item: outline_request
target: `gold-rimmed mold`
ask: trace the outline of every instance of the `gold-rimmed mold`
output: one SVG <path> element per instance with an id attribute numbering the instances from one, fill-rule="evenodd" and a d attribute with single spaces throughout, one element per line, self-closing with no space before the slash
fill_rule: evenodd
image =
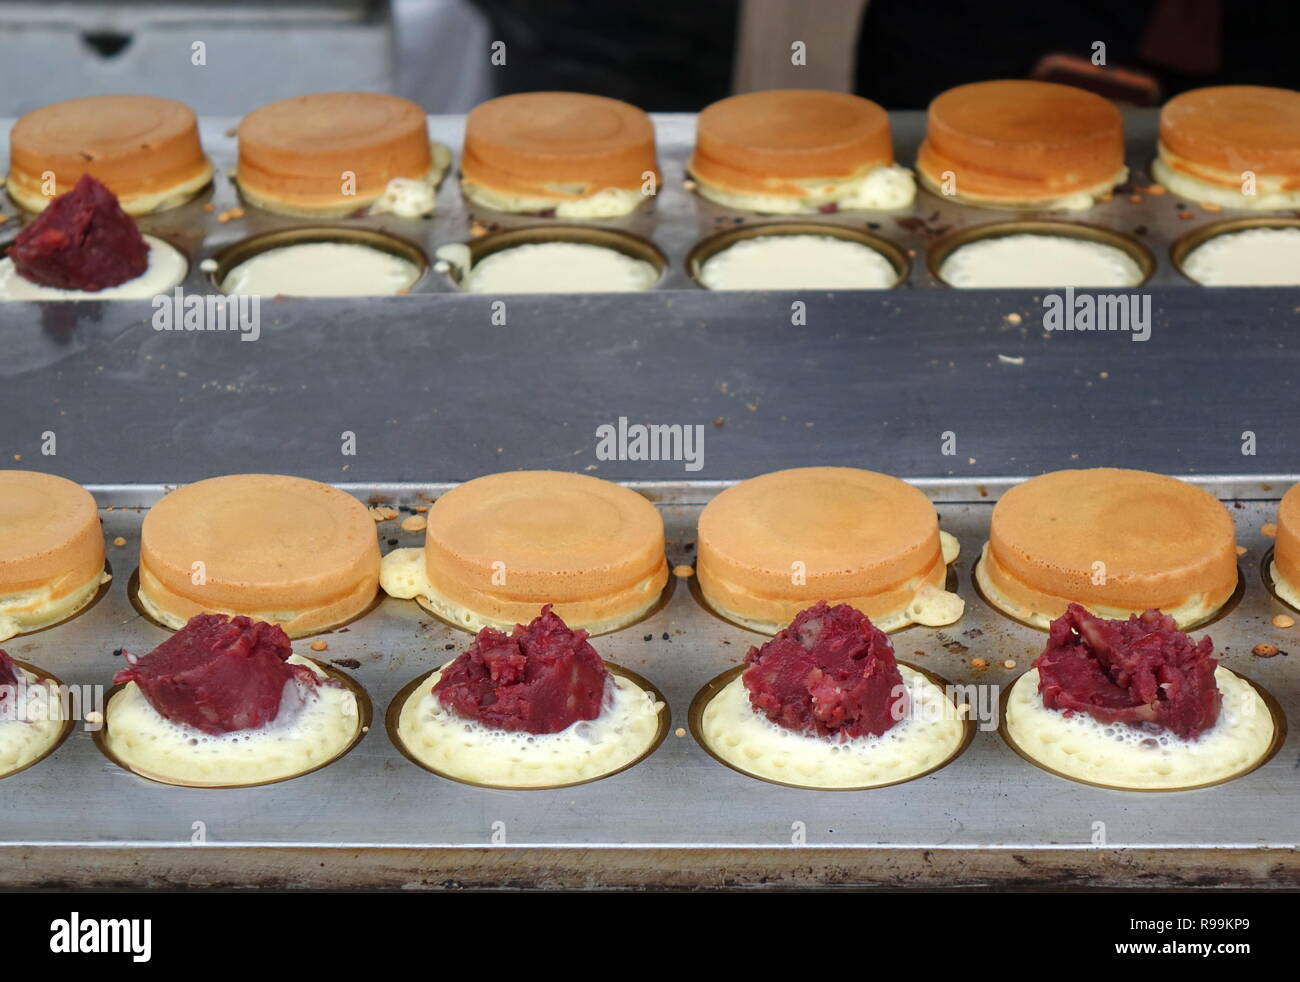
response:
<path id="1" fill-rule="evenodd" d="M 290 638 L 295 641 L 307 639 L 332 633 L 365 617 L 378 607 L 386 595 L 383 590 L 377 587 L 375 594 L 363 609 L 343 620 L 304 634 L 288 634 Z M 128 581 L 127 588 L 128 598 L 136 613 L 149 623 L 168 633 L 174 633 L 179 629 L 164 623 L 151 614 L 139 597 L 139 567 L 137 564 Z M 232 617 L 241 615 L 224 612 L 212 611 Z M 258 620 L 253 614 L 245 615 Z"/>
<path id="2" fill-rule="evenodd" d="M 102 581 L 92 595 L 83 605 L 57 621 L 29 630 L 19 632 L 7 640 L 11 640 L 36 635 L 64 625 L 78 618 L 87 613 L 101 601 L 111 588 L 113 573 L 111 563 L 106 556 L 103 572 L 109 578 Z M 0 642 L 1 647 L 6 642 Z"/>
<path id="3" fill-rule="evenodd" d="M 729 769 L 752 779 L 777 786 L 809 791 L 836 792 L 860 792 L 901 785 L 933 774 L 948 766 L 964 754 L 974 740 L 978 722 L 969 714 L 964 715 L 948 695 L 953 685 L 941 675 L 907 662 L 900 660 L 896 663 L 917 673 L 945 692 L 944 698 L 952 707 L 963 727 L 963 736 L 954 750 L 940 762 L 925 770 L 892 782 L 853 787 L 820 787 L 779 781 L 744 770 L 720 755 L 711 747 L 703 732 L 703 716 L 710 702 L 716 697 L 745 670 L 745 665 L 734 665 L 706 683 L 692 700 L 688 713 L 688 725 L 695 742 L 713 759 Z"/>
<path id="4" fill-rule="evenodd" d="M 72 713 L 67 711 L 71 704 L 70 700 L 66 700 L 60 696 L 60 706 L 63 717 L 58 734 L 48 747 L 37 756 L 21 766 L 0 774 L 0 780 L 12 777 L 37 765 L 57 751 L 68 738 L 75 727 L 75 720 Z M 70 691 L 60 678 L 49 672 L 25 661 L 13 659 L 13 664 L 37 678 L 40 682 L 53 683 L 60 694 Z"/>
<path id="5" fill-rule="evenodd" d="M 891 241 L 866 229 L 855 226 L 807 220 L 803 221 L 769 221 L 749 223 L 712 234 L 698 241 L 691 249 L 685 259 L 685 271 L 697 285 L 705 289 L 701 276 L 703 266 L 709 259 L 742 241 L 758 238 L 799 235 L 809 235 L 833 238 L 856 243 L 870 248 L 888 261 L 895 271 L 895 281 L 888 289 L 897 289 L 905 284 L 911 272 L 911 261 L 906 251 Z"/>
<path id="6" fill-rule="evenodd" d="M 1204 618 L 1179 628 L 1184 633 L 1206 628 L 1222 619 L 1232 612 L 1240 602 L 1245 592 L 1245 575 L 1239 563 L 1237 569 L 1237 580 L 1234 589 L 1224 603 Z M 978 569 L 984 558 L 982 552 L 972 568 L 970 578 L 972 586 L 983 604 L 989 609 L 1011 622 L 1044 634 L 1048 633 L 1049 628 L 1040 626 L 1011 614 L 990 599 L 984 591 L 979 580 Z M 1088 607 L 1080 601 L 1083 606 Z"/>
<path id="7" fill-rule="evenodd" d="M 702 609 L 715 618 L 729 625 L 769 639 L 775 635 L 760 631 L 734 618 L 715 607 L 704 594 L 697 575 L 693 575 L 688 578 L 689 582 L 688 588 L 693 598 Z M 947 563 L 944 588 L 947 592 L 956 593 L 959 588 L 959 577 L 954 563 Z M 885 632 L 891 637 L 920 626 L 915 621 Z M 809 601 L 806 606 L 812 606 L 817 601 Z M 943 625 L 948 627 L 953 625 Z"/>
<path id="8" fill-rule="evenodd" d="M 576 224 L 530 225 L 494 231 L 462 243 L 468 251 L 471 270 L 490 255 L 520 246 L 560 242 L 595 246 L 612 250 L 632 259 L 649 263 L 657 272 L 656 283 L 661 279 L 668 263 L 667 257 L 655 243 L 648 239 L 623 230 Z M 448 262 L 446 274 L 454 286 L 463 291 L 465 270 L 453 262 Z"/>
<path id="9" fill-rule="evenodd" d="M 662 745 L 671 727 L 671 708 L 662 693 L 644 677 L 619 665 L 606 661 L 605 666 L 610 673 L 631 682 L 663 706 L 658 715 L 656 734 L 646 748 L 632 760 L 610 771 L 581 780 L 551 785 L 507 785 L 474 781 L 442 771 L 422 760 L 407 747 L 399 732 L 401 715 L 408 701 L 426 685 L 431 676 L 445 665 L 422 674 L 405 685 L 390 702 L 385 714 L 386 727 L 391 743 L 413 764 L 441 778 L 463 785 L 492 790 L 515 791 L 538 791 L 555 790 L 580 786 L 609 778 L 635 767 L 650 756 Z"/>
<path id="10" fill-rule="evenodd" d="M 105 695 L 105 724 L 91 734 L 94 743 L 105 758 L 124 770 L 152 783 L 177 788 L 212 790 L 224 790 L 263 787 L 296 779 L 327 767 L 341 759 L 354 749 L 369 731 L 373 723 L 373 705 L 366 690 L 351 676 L 332 665 L 312 659 L 308 659 L 328 677 L 343 684 L 356 698 L 358 723 L 352 738 L 345 746 L 327 760 L 312 765 L 294 773 L 268 780 L 231 784 L 181 783 L 138 771 L 115 755 L 108 745 L 109 721 L 109 710 L 113 698 L 124 689 L 126 684 L 114 684 Z"/>
<path id="11" fill-rule="evenodd" d="M 1179 273 L 1189 281 L 1198 285 L 1204 285 L 1189 275 L 1186 269 L 1186 263 L 1192 252 L 1212 239 L 1227 235 L 1259 228 L 1274 229 L 1300 228 L 1300 217 L 1272 216 L 1256 216 L 1225 219 L 1207 224 L 1191 230 L 1178 237 L 1170 246 L 1169 253 L 1171 261 Z"/>
<path id="12" fill-rule="evenodd" d="M 957 249 L 978 241 L 1023 234 L 1064 237 L 1111 246 L 1124 252 L 1138 267 L 1142 275 L 1140 280 L 1128 287 L 1133 288 L 1145 285 L 1156 272 L 1157 264 L 1156 258 L 1149 248 L 1135 238 L 1110 228 L 1079 222 L 1044 219 L 1024 219 L 989 223 L 959 228 L 941 237 L 931 245 L 926 254 L 926 264 L 931 277 L 942 286 L 956 289 L 939 274 L 943 264 Z M 1088 288 L 1089 284 L 1072 284 L 1081 288 Z"/>
<path id="13" fill-rule="evenodd" d="M 1284 743 L 1287 735 L 1287 720 L 1281 705 L 1268 690 L 1251 678 L 1235 673 L 1236 677 L 1247 683 L 1258 695 L 1270 714 L 1274 724 L 1273 738 L 1264 753 L 1245 767 L 1232 774 L 1197 784 L 1165 788 L 1139 788 L 1094 782 L 1062 772 L 1043 763 L 1021 747 L 1010 735 L 1007 717 L 1007 711 L 1012 691 L 1026 673 L 1022 673 L 1003 689 L 1000 700 L 998 732 L 1004 743 L 1018 756 L 1043 771 L 1073 783 L 1106 790 L 1144 794 L 1158 794 L 1205 789 L 1228 783 L 1255 771 L 1272 759 Z"/>
<path id="14" fill-rule="evenodd" d="M 408 289 L 413 289 L 425 276 L 429 268 L 429 260 L 423 249 L 412 242 L 386 232 L 370 228 L 343 226 L 298 226 L 259 233 L 225 246 L 212 256 L 213 265 L 208 275 L 213 287 L 223 293 L 222 285 L 231 271 L 241 264 L 267 251 L 297 245 L 332 243 L 364 246 L 409 262 L 417 269 L 417 276 Z"/>
<path id="15" fill-rule="evenodd" d="M 1260 573 L 1262 582 L 1269 593 L 1273 598 L 1290 610 L 1300 613 L 1300 607 L 1296 606 L 1281 596 L 1277 589 L 1275 579 L 1272 572 L 1272 568 L 1275 556 L 1275 546 L 1270 546 L 1262 558 L 1260 564 Z"/>

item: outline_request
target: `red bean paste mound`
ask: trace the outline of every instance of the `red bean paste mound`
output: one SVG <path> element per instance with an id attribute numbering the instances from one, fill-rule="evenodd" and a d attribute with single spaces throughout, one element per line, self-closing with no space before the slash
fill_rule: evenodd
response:
<path id="1" fill-rule="evenodd" d="M 290 640 L 280 626 L 242 616 L 231 618 L 218 614 L 199 614 L 190 619 L 183 628 L 142 658 L 123 652 L 130 664 L 115 674 L 114 683 L 135 682 L 154 709 L 166 719 L 213 734 L 260 728 L 275 719 L 279 713 L 286 686 L 291 679 L 313 690 L 322 682 L 308 666 L 286 663 L 292 652 Z"/>
<path id="2" fill-rule="evenodd" d="M 1215 681 L 1216 661 L 1209 636 L 1197 643 L 1178 629 L 1175 620 L 1154 609 L 1124 620 L 1109 620 L 1094 616 L 1079 604 L 1071 604 L 1063 615 L 1051 623 L 1047 647 L 1034 663 L 1040 675 L 1039 689 L 1045 708 L 1084 713 L 1105 724 L 1124 723 L 1144 728 L 1163 727 L 1186 739 L 1194 739 L 1215 725 L 1223 701 Z"/>
<path id="3" fill-rule="evenodd" d="M 904 691 L 890 641 L 861 611 L 843 604 L 832 607 L 823 601 L 799 613 L 788 627 L 760 647 L 749 648 L 742 678 L 754 710 L 786 729 L 842 740 L 885 733 L 902 718 Z"/>
<path id="4" fill-rule="evenodd" d="M 30 281 L 53 288 L 94 292 L 126 282 L 143 274 L 148 266 L 149 247 L 133 221 L 120 207 L 116 198 L 105 186 L 87 174 L 83 174 L 71 191 L 54 198 L 39 216 L 23 228 L 8 251 L 18 274 Z"/>
<path id="5" fill-rule="evenodd" d="M 509 635 L 487 626 L 480 631 L 468 650 L 445 668 L 433 691 L 443 705 L 457 714 L 496 729 L 541 734 L 560 732 L 579 720 L 591 720 L 600 714 L 608 673 L 600 657 L 588 642 L 588 631 L 569 629 L 548 603 L 528 626 L 517 625 Z"/>

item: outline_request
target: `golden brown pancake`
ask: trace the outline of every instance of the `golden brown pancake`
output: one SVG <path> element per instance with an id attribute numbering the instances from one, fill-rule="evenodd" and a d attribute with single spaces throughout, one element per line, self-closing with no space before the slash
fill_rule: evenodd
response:
<path id="1" fill-rule="evenodd" d="M 394 595 L 413 597 L 447 620 L 473 631 L 487 625 L 505 630 L 536 617 L 541 606 L 550 602 L 567 625 L 597 633 L 614 630 L 640 617 L 656 603 L 667 581 L 663 523 L 657 509 L 640 494 L 616 484 L 582 475 L 548 471 L 520 471 L 485 476 L 460 485 L 440 497 L 428 511 L 424 555 L 418 550 L 399 550 L 385 558 L 385 588 L 390 590 L 390 569 L 403 558 L 419 567 L 423 582 Z"/>
<path id="2" fill-rule="evenodd" d="M 1259 86 L 1238 85 L 1207 87 L 1186 92 L 1170 100 L 1161 111 L 1159 157 L 1156 166 L 1157 176 L 1179 194 L 1201 194 L 1238 207 L 1280 207 L 1284 203 L 1264 201 L 1266 194 L 1300 193 L 1300 92 Z M 1246 171 L 1254 176 L 1255 194 L 1242 194 Z M 1215 189 L 1229 194 L 1226 201 L 1212 194 Z"/>
<path id="3" fill-rule="evenodd" d="M 104 578 L 105 548 L 95 500 L 82 486 L 59 477 L 28 471 L 0 470 L 0 640 L 63 620 L 91 601 Z"/>
<path id="4" fill-rule="evenodd" d="M 342 216 L 372 203 L 381 196 L 392 178 L 436 179 L 425 114 L 419 105 L 400 97 L 370 92 L 329 92 L 300 96 L 271 103 L 248 114 L 240 124 L 237 178 L 242 196 L 257 206 L 271 211 L 304 216 Z"/>
<path id="5" fill-rule="evenodd" d="M 699 184 L 727 192 L 805 197 L 821 183 L 854 179 L 877 167 L 894 163 L 888 114 L 874 102 L 854 95 L 814 90 L 770 90 L 734 96 L 709 105 L 698 117 L 696 143 L 687 169 Z"/>
<path id="6" fill-rule="evenodd" d="M 1183 630 L 1208 619 L 1232 596 L 1238 582 L 1234 525 L 1225 507 L 1206 491 L 1174 478 L 1136 470 L 1101 468 L 1051 472 L 1013 487 L 1000 498 L 993 511 L 989 541 L 976 570 L 977 581 L 989 602 L 1013 617 L 1044 628 L 1072 602 L 1078 602 L 1102 617 L 1126 617 L 1153 607 L 1176 619 Z"/>
<path id="7" fill-rule="evenodd" d="M 917 168 L 924 185 L 941 194 L 951 173 L 955 200 L 996 207 L 1044 207 L 1078 196 L 1097 197 L 1125 179 L 1122 119 L 1118 110 L 1104 98 L 1070 86 L 1030 80 L 999 80 L 960 85 L 937 96 L 929 106 L 926 136 L 918 152 Z"/>
<path id="8" fill-rule="evenodd" d="M 913 623 L 946 624 L 961 617 L 961 600 L 943 591 L 949 562 L 956 557 L 956 539 L 941 540 L 935 508 L 923 492 L 895 478 L 870 471 L 837 467 L 813 467 L 780 471 L 749 479 L 723 491 L 706 506 L 699 518 L 697 576 L 702 595 L 721 615 L 757 631 L 773 634 L 788 625 L 797 612 L 820 600 L 849 604 L 864 612 L 881 630 L 893 630 Z"/>
<path id="9" fill-rule="evenodd" d="M 1300 484 L 1296 484 L 1286 493 L 1279 504 L 1274 554 L 1271 573 L 1274 581 L 1275 590 L 1294 607 L 1300 608 Z"/>
<path id="10" fill-rule="evenodd" d="M 278 624 L 295 638 L 337 626 L 363 613 L 375 599 L 378 586 L 379 553 L 373 518 L 358 500 L 329 485 L 294 477 L 271 475 L 234 475 L 204 480 L 173 490 L 150 509 L 142 525 L 139 598 L 147 613 L 175 629 L 200 612 L 240 614 Z"/>
<path id="11" fill-rule="evenodd" d="M 92 175 L 112 191 L 127 214 L 137 215 L 182 205 L 210 181 L 213 169 L 201 146 L 195 114 L 188 106 L 174 100 L 144 95 L 101 95 L 62 101 L 25 114 L 13 126 L 10 137 L 11 170 L 6 184 L 12 199 L 28 211 L 41 212 L 54 196 L 71 190 L 83 173 Z M 52 171 L 55 185 L 48 188 L 42 175 Z"/>
<path id="12" fill-rule="evenodd" d="M 656 188 L 660 179 L 655 157 L 655 136 L 649 117 L 641 110 L 625 102 L 598 96 L 564 92 L 534 92 L 502 96 L 481 104 L 468 113 L 461 169 L 462 188 L 471 199 L 505 211 L 535 211 L 572 204 L 602 193 L 621 193 L 631 208 L 640 202 L 647 174 L 653 174 Z"/>

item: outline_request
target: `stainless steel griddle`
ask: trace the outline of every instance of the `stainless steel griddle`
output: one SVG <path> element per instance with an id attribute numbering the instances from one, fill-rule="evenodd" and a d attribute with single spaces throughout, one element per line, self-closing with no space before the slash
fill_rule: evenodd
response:
<path id="1" fill-rule="evenodd" d="M 265 303 L 261 338 L 154 332 L 148 302 L 0 306 L 0 448 L 6 464 L 60 473 L 89 485 L 100 502 L 116 581 L 98 605 L 65 625 L 5 643 L 6 650 L 73 683 L 107 683 L 120 663 L 114 649 L 148 650 L 166 635 L 137 614 L 126 595 L 144 509 L 171 484 L 236 471 L 280 471 L 338 483 L 360 497 L 414 507 L 451 483 L 505 468 L 554 467 L 632 483 L 663 507 L 672 563 L 690 562 L 697 511 L 726 482 L 782 467 L 829 463 L 869 467 L 913 480 L 937 501 L 943 525 L 963 543 L 957 576 L 968 614 L 952 629 L 911 628 L 893 636 L 899 657 L 957 682 L 1006 685 L 1028 666 L 1044 636 L 991 612 L 971 589 L 970 566 L 985 538 L 991 504 L 1012 479 L 1062 467 L 1120 465 L 1188 476 L 1231 504 L 1242 546 L 1243 598 L 1230 614 L 1208 628 L 1226 665 L 1265 686 L 1294 720 L 1300 710 L 1294 655 L 1254 658 L 1256 642 L 1297 647 L 1268 620 L 1285 608 L 1264 589 L 1259 570 L 1279 495 L 1300 476 L 1296 290 L 1205 290 L 1183 280 L 1166 259 L 1173 234 L 1228 215 L 1178 219 L 1170 196 L 1132 205 L 1123 197 L 1075 218 L 1131 232 L 1141 224 L 1161 265 L 1150 285 L 1155 321 L 1151 339 L 1043 332 L 1039 291 L 955 291 L 936 285 L 916 258 L 908 287 L 879 293 L 713 294 L 690 285 L 681 265 L 694 240 L 735 221 L 679 188 L 691 119 L 658 118 L 666 183 L 654 214 L 611 223 L 655 240 L 672 264 L 659 289 L 635 296 L 511 297 L 507 325 L 492 326 L 490 298 L 463 295 L 432 273 L 409 298 Z M 0 783 L 0 882 L 12 885 L 366 886 L 612 886 L 1155 887 L 1300 885 L 1300 761 L 1294 727 L 1276 757 L 1253 774 L 1214 789 L 1154 795 L 1105 791 L 1065 781 L 1027 764 L 987 731 L 951 766 L 919 781 L 863 793 L 811 792 L 772 786 L 721 767 L 687 736 L 672 735 L 648 761 L 610 779 L 560 791 L 490 792 L 435 778 L 403 758 L 379 726 L 340 762 L 293 782 L 239 791 L 180 790 L 148 783 L 110 765 L 81 730 L 43 763 Z M 603 656 L 651 679 L 666 695 L 678 729 L 697 690 L 761 639 L 702 610 L 683 581 L 653 618 L 596 642 Z M 386 600 L 316 656 L 342 661 L 373 698 L 377 721 L 398 688 L 461 651 L 469 639 L 408 603 Z M 595 427 L 623 416 L 632 421 L 705 425 L 705 464 L 597 460 Z M 243 236 L 298 223 L 255 213 L 222 225 L 214 217 L 237 199 L 219 178 L 211 214 L 192 207 L 144 220 L 145 230 L 193 244 L 190 289 L 203 289 L 196 262 Z M 878 233 L 920 254 L 942 226 L 1007 220 L 1007 213 L 959 209 L 923 193 L 911 218 L 873 217 Z M 348 220 L 434 246 L 470 235 L 453 177 L 442 188 L 434 221 Z M 234 158 L 225 120 L 204 123 L 208 149 L 224 167 Z M 1151 147 L 1152 115 L 1133 116 L 1129 128 L 1135 167 Z M 910 161 L 920 120 L 902 113 L 895 126 L 899 160 Z M 419 544 L 391 522 L 378 526 L 383 546 Z M 455 121 L 433 120 L 434 134 L 459 147 Z M 484 224 L 535 225 L 539 220 L 478 214 Z M 791 300 L 807 302 L 807 325 L 790 325 Z M 341 432 L 356 433 L 357 455 L 340 454 Z M 57 455 L 41 455 L 43 433 L 57 434 Z M 944 432 L 955 433 L 957 455 L 941 453 Z M 1255 434 L 1255 454 L 1242 455 L 1243 432 Z"/>
<path id="2" fill-rule="evenodd" d="M 687 114 L 661 114 L 654 116 L 663 181 L 652 205 L 624 218 L 585 222 L 525 215 L 513 215 L 477 208 L 461 197 L 455 171 L 464 130 L 464 117 L 430 116 L 430 136 L 452 147 L 455 160 L 449 177 L 441 186 L 433 219 L 406 219 L 383 215 L 316 222 L 248 208 L 244 217 L 222 222 L 220 215 L 242 204 L 229 175 L 237 169 L 236 118 L 212 117 L 201 121 L 202 140 L 219 173 L 211 188 L 183 207 L 139 219 L 142 230 L 168 239 L 189 253 L 193 264 L 184 288 L 197 291 L 212 289 L 211 276 L 200 268 L 201 261 L 248 237 L 307 225 L 381 230 L 420 246 L 431 261 L 438 245 L 470 241 L 474 235 L 534 226 L 582 226 L 620 231 L 652 241 L 668 260 L 657 290 L 696 288 L 685 266 L 689 251 L 708 236 L 744 225 L 813 221 L 869 231 L 911 252 L 911 270 L 903 287 L 943 288 L 927 267 L 927 250 L 946 236 L 974 226 L 1030 219 L 1084 223 L 1125 235 L 1148 247 L 1158 261 L 1150 285 L 1191 285 L 1170 260 L 1169 246 L 1180 237 L 1204 225 L 1242 214 L 1230 211 L 1213 212 L 1171 194 L 1151 195 L 1140 190 L 1152 182 L 1147 169 L 1154 152 L 1158 118 L 1155 110 L 1133 110 L 1126 115 L 1127 156 L 1131 179 L 1112 199 L 1086 211 L 1017 211 L 971 208 L 922 190 L 911 207 L 889 212 L 842 212 L 809 216 L 763 216 L 727 210 L 692 193 L 685 184 L 685 168 L 694 140 L 695 117 Z M 924 134 L 924 113 L 910 111 L 891 114 L 897 161 L 910 166 Z M 449 276 L 430 270 L 412 290 L 414 294 L 456 292 L 457 288 Z M 0 120 L 6 131 L 13 121 Z"/>

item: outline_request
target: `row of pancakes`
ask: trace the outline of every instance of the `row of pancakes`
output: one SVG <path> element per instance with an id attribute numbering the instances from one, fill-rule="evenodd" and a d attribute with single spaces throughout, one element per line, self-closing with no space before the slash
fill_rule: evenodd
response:
<path id="1" fill-rule="evenodd" d="M 888 208 L 909 205 L 916 190 L 912 174 L 895 164 L 888 115 L 878 104 L 854 95 L 804 90 L 774 90 L 731 97 L 707 107 L 699 116 L 695 150 L 687 168 L 699 194 L 728 206 L 767 213 L 809 213 L 836 208 Z M 973 205 L 1019 208 L 1086 208 L 1126 179 L 1122 116 L 1109 101 L 1080 89 L 1039 81 L 1007 80 L 960 85 L 934 99 L 916 165 L 923 186 Z M 653 193 L 660 181 L 652 123 L 641 109 L 613 99 L 573 93 L 541 92 L 505 96 L 481 104 L 468 115 L 460 169 L 462 189 L 472 202 L 497 210 L 586 218 L 626 215 Z M 270 104 L 247 115 L 239 125 L 237 179 L 245 200 L 267 210 L 306 216 L 343 216 L 403 190 L 393 180 L 435 185 L 451 163 L 448 149 L 429 142 L 424 112 L 411 101 L 376 93 L 342 92 L 306 95 Z M 213 168 L 202 148 L 194 113 L 182 103 L 149 95 L 106 95 L 58 102 L 23 116 L 12 129 L 8 191 L 21 207 L 36 212 L 87 172 L 109 187 L 130 215 L 181 205 L 209 182 Z M 1178 96 L 1163 107 L 1154 175 L 1171 191 L 1192 200 L 1260 210 L 1300 206 L 1300 92 L 1249 85 L 1203 88 Z M 1244 174 L 1251 174 L 1251 192 L 1243 192 Z"/>
<path id="2" fill-rule="evenodd" d="M 137 598 L 143 612 L 173 631 L 201 612 L 243 615 L 277 624 L 295 638 L 337 627 L 369 610 L 381 585 L 389 595 L 415 600 L 447 621 L 470 631 L 528 623 L 546 603 L 571 626 L 597 634 L 625 627 L 657 606 L 668 580 L 663 522 L 655 506 L 632 489 L 585 475 L 525 470 L 476 478 L 443 494 L 428 508 L 424 548 L 396 548 L 381 559 L 372 515 L 360 501 L 330 485 L 288 476 L 240 475 L 208 479 L 173 490 L 148 511 L 142 526 Z M 724 618 L 771 635 L 816 601 L 850 604 L 887 632 L 915 623 L 936 627 L 960 619 L 964 601 L 944 588 L 958 542 L 940 529 L 935 509 L 923 492 L 893 477 L 852 468 L 818 467 L 774 472 L 733 485 L 713 499 L 699 516 L 696 571 L 703 600 Z M 1229 601 L 1239 583 L 1234 525 L 1228 510 L 1207 492 L 1180 480 L 1140 471 L 1097 469 L 1051 472 L 1012 488 L 997 502 L 975 579 L 988 603 L 1017 619 L 1044 628 L 1074 601 L 1107 618 L 1159 608 L 1185 629 L 1210 619 Z M 0 472 L 0 640 L 58 623 L 90 603 L 107 580 L 103 537 L 94 500 L 82 487 L 64 479 L 23 470 Z M 1278 597 L 1300 608 L 1300 489 L 1297 485 L 1281 500 L 1272 577 Z"/>

